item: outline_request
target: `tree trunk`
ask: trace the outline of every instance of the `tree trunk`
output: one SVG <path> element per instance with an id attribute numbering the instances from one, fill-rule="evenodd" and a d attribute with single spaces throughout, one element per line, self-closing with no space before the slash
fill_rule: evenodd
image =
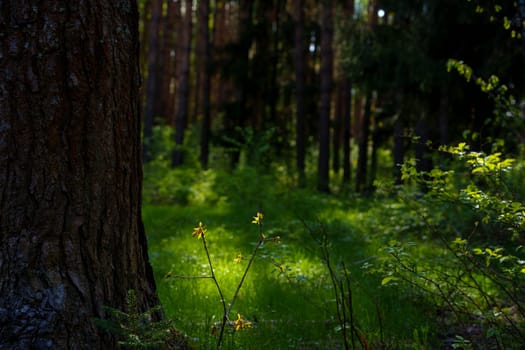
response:
<path id="1" fill-rule="evenodd" d="M 125 307 L 127 291 L 133 289 L 137 291 L 139 307 L 143 310 L 157 303 L 152 271 L 148 261 L 146 240 L 141 218 L 141 163 L 140 130 L 138 17 L 136 1 L 59 1 L 31 2 L 21 1 L 0 2 L 0 22 L 4 36 L 0 56 L 0 349 L 116 349 L 115 339 L 94 325 L 94 318 L 106 316 L 102 306 Z"/>
<path id="2" fill-rule="evenodd" d="M 402 182 L 401 177 L 402 176 L 401 171 L 401 167 L 404 161 L 404 153 L 403 130 L 401 116 L 397 115 L 394 123 L 393 148 L 394 174 L 395 183 L 399 186 Z"/>
<path id="3" fill-rule="evenodd" d="M 179 74 L 178 101 L 178 106 L 175 119 L 175 148 L 172 158 L 172 166 L 175 167 L 182 165 L 183 161 L 183 152 L 182 148 L 184 141 L 184 136 L 188 118 L 189 94 L 190 62 L 192 31 L 192 0 L 186 0 L 182 32 L 182 37 L 180 41 L 181 45 L 178 51 L 180 59 L 177 63 L 180 68 Z"/>
<path id="4" fill-rule="evenodd" d="M 146 88 L 146 103 L 144 115 L 144 155 L 144 161 L 146 162 L 150 160 L 151 156 L 148 145 L 150 139 L 151 139 L 154 121 L 156 113 L 159 109 L 158 105 L 160 101 L 159 96 L 159 71 L 160 67 L 158 59 L 159 53 L 159 34 L 160 30 L 159 25 L 162 13 L 162 0 L 151 0 L 151 18 L 148 24 L 149 27 L 148 32 L 148 55 L 147 53 L 148 68 Z"/>
<path id="5" fill-rule="evenodd" d="M 335 100 L 335 108 L 333 128 L 332 141 L 332 148 L 333 152 L 332 157 L 332 171 L 336 174 L 338 174 L 340 170 L 340 150 L 342 135 L 343 114 L 344 92 L 342 88 L 342 83 L 340 79 L 336 85 L 336 90 L 334 98 Z"/>
<path id="6" fill-rule="evenodd" d="M 449 141 L 449 134 L 448 115 L 449 103 L 448 96 L 447 92 L 445 88 L 443 88 L 440 96 L 439 119 L 439 127 L 440 145 L 447 145 Z"/>
<path id="7" fill-rule="evenodd" d="M 163 118 L 162 122 L 167 122 L 173 119 L 173 117 L 175 110 L 175 84 L 176 80 L 175 71 L 176 67 L 174 53 L 176 38 L 176 25 L 180 11 L 180 4 L 173 1 L 167 1 L 166 14 L 163 18 L 162 43 L 161 51 L 162 53 L 162 67 L 158 67 L 161 74 L 162 90 L 160 95 L 162 99 L 161 108 L 158 116 Z"/>
<path id="8" fill-rule="evenodd" d="M 374 115 L 373 120 L 371 123 L 373 126 L 371 141 L 370 167 L 370 171 L 368 180 L 367 191 L 370 193 L 374 191 L 374 184 L 376 180 L 378 163 L 377 155 L 380 137 L 379 122 L 378 123 L 379 115 Z"/>
<path id="9" fill-rule="evenodd" d="M 519 7 L 519 17 L 520 15 L 522 26 L 521 24 L 522 30 L 522 44 L 524 47 L 525 49 L 525 25 L 523 25 L 523 23 L 525 20 L 525 0 L 520 0 L 518 1 Z"/>
<path id="10" fill-rule="evenodd" d="M 331 92 L 332 88 L 333 52 L 332 46 L 333 34 L 333 5 L 331 0 L 323 0 L 321 4 L 321 44 L 320 93 L 320 111 L 319 134 L 319 143 L 318 176 L 318 190 L 325 192 L 329 192 L 329 179 L 330 137 L 329 132 L 330 126 Z"/>
<path id="11" fill-rule="evenodd" d="M 351 183 L 351 150 L 350 146 L 351 138 L 351 123 L 352 89 L 352 84 L 350 78 L 345 78 L 343 81 L 343 111 L 343 141 L 343 184 L 347 185 Z M 355 4 L 354 0 L 346 0 L 344 8 L 344 13 L 347 20 L 352 24 L 355 8 Z"/>
<path id="12" fill-rule="evenodd" d="M 365 188 L 367 175 L 368 153 L 369 135 L 370 131 L 371 109 L 371 104 L 372 94 L 368 91 L 366 98 L 365 108 L 361 124 L 359 141 L 358 158 L 358 162 L 356 172 L 356 192 L 362 192 Z"/>
<path id="13" fill-rule="evenodd" d="M 202 100 L 201 104 L 202 112 L 202 121 L 200 145 L 200 161 L 204 170 L 208 167 L 209 153 L 209 145 L 211 122 L 210 110 L 211 74 L 211 56 L 209 21 L 209 15 L 210 5 L 209 0 L 201 0 L 199 3 L 199 8 L 198 12 L 199 16 L 199 56 L 201 60 L 201 78 Z"/>
<path id="14" fill-rule="evenodd" d="M 343 94 L 344 98 L 343 103 L 343 146 L 343 184 L 348 185 L 351 181 L 351 123 L 352 89 L 352 85 L 349 78 L 344 80 L 343 87 Z"/>
<path id="15" fill-rule="evenodd" d="M 141 76 L 145 77 L 147 74 L 147 58 L 148 48 L 149 26 L 149 19 L 151 15 L 151 0 L 144 0 L 139 3 L 139 12 L 140 16 L 139 20 L 140 46 L 140 60 L 139 58 L 140 66 Z M 146 98 L 145 93 L 147 92 L 142 88 L 141 101 L 145 101 Z"/>
<path id="16" fill-rule="evenodd" d="M 250 78 L 251 65 L 250 54 L 250 50 L 253 40 L 253 27 L 252 14 L 254 6 L 254 0 L 239 0 L 238 17 L 237 25 L 238 41 L 234 44 L 235 50 L 232 55 L 236 56 L 233 61 L 237 66 L 237 70 L 234 74 L 234 81 L 236 92 L 235 91 L 236 98 L 234 102 L 232 113 L 226 124 L 227 132 L 232 139 L 240 144 L 245 141 L 241 137 L 238 128 L 244 128 L 246 125 L 246 119 L 250 116 L 252 111 L 249 107 L 249 101 L 250 93 L 253 94 Z M 240 160 L 241 150 L 238 144 L 233 144 L 231 152 L 231 168 L 234 169 L 238 164 Z"/>
<path id="17" fill-rule="evenodd" d="M 296 109 L 296 163 L 298 174 L 298 186 L 303 187 L 306 181 L 305 170 L 305 136 L 305 110 L 304 106 L 305 72 L 305 40 L 303 0 L 297 0 L 294 2 L 295 22 L 295 36 L 294 40 L 295 44 L 294 54 L 295 68 L 295 78 L 296 82 L 295 87 Z"/>
<path id="18" fill-rule="evenodd" d="M 415 128 L 415 134 L 418 138 L 414 145 L 414 154 L 416 161 L 416 167 L 417 171 L 422 172 L 430 171 L 432 167 L 432 163 L 430 157 L 430 152 L 427 143 L 429 140 L 429 129 L 427 120 L 424 112 L 422 112 L 420 118 L 417 122 Z"/>

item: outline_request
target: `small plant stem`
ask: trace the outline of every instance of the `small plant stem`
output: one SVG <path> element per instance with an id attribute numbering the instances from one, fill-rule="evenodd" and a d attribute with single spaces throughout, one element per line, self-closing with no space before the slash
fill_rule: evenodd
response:
<path id="1" fill-rule="evenodd" d="M 249 270 L 257 254 L 257 252 L 264 242 L 264 239 L 261 239 L 254 250 L 254 251 L 251 256 L 247 266 L 241 279 L 236 289 L 227 311 L 228 316 L 237 298 L 239 292 L 243 284 Z"/>
<path id="2" fill-rule="evenodd" d="M 233 306 L 238 296 L 240 290 L 242 286 L 250 268 L 256 256 L 258 251 L 265 241 L 265 239 L 262 230 L 262 224 L 259 223 L 260 233 L 260 239 L 252 254 L 240 281 L 237 287 L 227 310 L 224 304 L 224 309 L 223 322 L 221 326 L 217 348 L 220 349 L 221 344 L 225 326 L 228 319 Z"/>
<path id="3" fill-rule="evenodd" d="M 210 268 L 211 278 L 214 282 L 218 291 L 223 309 L 223 317 L 221 329 L 217 343 L 217 349 L 220 349 L 222 345 L 222 341 L 225 325 L 227 321 L 227 315 L 225 299 L 223 295 L 222 291 L 218 282 L 215 275 L 213 266 L 207 245 L 206 240 L 204 235 L 202 238 L 203 244 Z"/>

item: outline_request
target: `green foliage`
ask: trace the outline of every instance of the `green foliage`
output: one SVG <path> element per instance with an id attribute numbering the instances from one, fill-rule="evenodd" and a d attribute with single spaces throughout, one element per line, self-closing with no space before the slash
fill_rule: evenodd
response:
<path id="1" fill-rule="evenodd" d="M 181 336 L 172 326 L 171 321 L 167 320 L 154 321 L 154 315 L 162 313 L 160 305 L 140 313 L 137 304 L 137 297 L 135 291 L 131 290 L 128 293 L 126 310 L 124 311 L 109 307 L 104 308 L 109 315 L 109 319 L 97 319 L 96 322 L 98 326 L 110 332 L 119 338 L 118 344 L 127 349 L 158 349 L 165 348 L 164 345 L 174 341 L 175 338 L 180 338 Z"/>
<path id="2" fill-rule="evenodd" d="M 399 240 L 389 240 L 380 259 L 382 266 L 375 271 L 383 274 L 382 285 L 404 285 L 419 291 L 440 309 L 450 314 L 446 317 L 459 330 L 463 329 L 454 342 L 457 348 L 466 348 L 467 343 L 486 341 L 493 343 L 499 348 L 511 349 L 520 347 L 525 335 L 525 302 L 522 289 L 525 278 L 523 243 L 525 208 L 515 193 L 509 190 L 514 175 L 513 168 L 518 162 L 497 152 L 489 154 L 471 151 L 466 142 L 453 146 L 441 147 L 440 151 L 454 158 L 453 169 L 445 170 L 436 168 L 429 172 L 417 172 L 414 161 L 406 162 L 402 168 L 404 180 L 421 184 L 426 191 L 415 196 L 403 195 L 404 204 L 418 212 L 423 226 L 409 236 L 414 240 L 407 242 L 406 236 Z M 481 327 L 483 339 L 467 339 L 464 329 L 473 322 Z M 438 239 L 441 247 L 427 252 L 422 239 Z"/>
<path id="3" fill-rule="evenodd" d="M 250 127 L 240 128 L 242 127 L 235 127 L 236 138 L 232 137 L 224 136 L 223 141 L 230 146 L 229 147 L 226 152 L 236 151 L 240 152 L 244 156 L 243 163 L 251 167 L 265 167 L 269 166 L 274 155 L 274 148 L 273 146 L 276 133 L 276 129 L 270 127 L 263 130 L 257 131 Z"/>

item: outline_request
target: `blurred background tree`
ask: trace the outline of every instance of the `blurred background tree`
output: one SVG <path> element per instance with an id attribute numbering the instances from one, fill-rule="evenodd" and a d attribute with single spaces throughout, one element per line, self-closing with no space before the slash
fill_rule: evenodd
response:
<path id="1" fill-rule="evenodd" d="M 435 160 L 429 154 L 429 144 L 445 144 L 468 136 L 480 150 L 491 146 L 490 140 L 503 139 L 509 151 L 516 153 L 524 135 L 515 127 L 512 132 L 504 131 L 492 116 L 494 101 L 474 84 L 447 72 L 446 63 L 449 58 L 464 60 L 481 78 L 494 74 L 507 83 L 518 104 L 523 94 L 523 35 L 521 2 L 409 0 L 332 1 L 316 0 L 231 0 L 183 1 L 143 0 L 140 5 L 142 10 L 141 27 L 145 109 L 144 120 L 145 162 L 155 158 L 148 150 L 154 127 L 172 127 L 175 141 L 172 158 L 172 167 L 199 164 L 204 168 L 234 168 L 249 165 L 268 171 L 282 167 L 299 186 L 314 186 L 323 191 L 348 189 L 352 178 L 356 192 L 371 192 L 378 178 L 401 182 L 399 166 L 407 156 L 416 156 L 418 170 L 429 170 Z"/>

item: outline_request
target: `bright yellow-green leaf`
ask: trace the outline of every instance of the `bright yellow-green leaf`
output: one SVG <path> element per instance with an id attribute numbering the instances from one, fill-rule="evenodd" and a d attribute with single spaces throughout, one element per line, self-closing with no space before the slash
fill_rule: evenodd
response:
<path id="1" fill-rule="evenodd" d="M 393 276 L 388 276 L 384 278 L 383 278 L 381 282 L 381 286 L 383 286 L 393 281 L 395 281 L 399 279 Z"/>
<path id="2" fill-rule="evenodd" d="M 459 237 L 457 237 L 452 243 L 459 245 L 464 245 L 468 242 L 467 241 L 466 239 L 463 239 Z"/>
<path id="3" fill-rule="evenodd" d="M 483 253 L 483 251 L 479 248 L 474 248 L 473 251 L 474 254 L 478 255 L 482 255 Z"/>
<path id="4" fill-rule="evenodd" d="M 504 18 L 504 28 L 507 30 L 509 30 L 511 26 L 511 20 L 509 18 L 505 17 Z"/>

